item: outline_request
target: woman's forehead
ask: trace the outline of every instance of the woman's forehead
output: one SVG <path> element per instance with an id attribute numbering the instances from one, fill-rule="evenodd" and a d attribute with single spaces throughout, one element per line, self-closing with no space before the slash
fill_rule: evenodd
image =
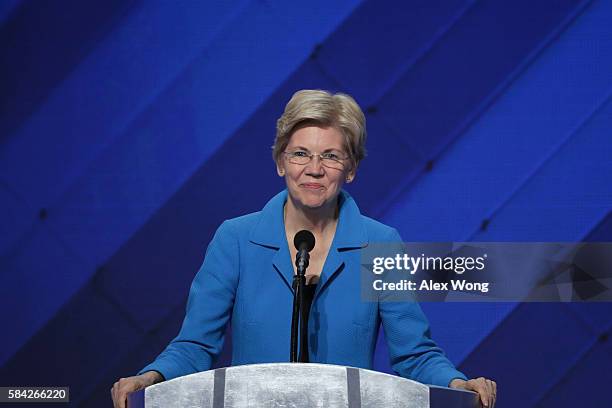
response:
<path id="1" fill-rule="evenodd" d="M 344 137 L 340 131 L 333 127 L 306 126 L 296 130 L 292 135 L 288 143 L 288 147 L 303 147 L 310 150 L 315 149 L 329 150 L 331 149 L 342 150 L 344 145 Z"/>

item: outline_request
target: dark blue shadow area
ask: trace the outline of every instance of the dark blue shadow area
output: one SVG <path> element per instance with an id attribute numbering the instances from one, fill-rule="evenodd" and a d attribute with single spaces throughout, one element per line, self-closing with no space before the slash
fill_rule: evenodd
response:
<path id="1" fill-rule="evenodd" d="M 0 66 L 1 89 L 0 96 L 0 137 L 5 138 L 21 124 L 53 90 L 56 84 L 62 81 L 98 43 L 115 26 L 121 23 L 121 19 L 141 2 L 137 0 L 98 0 L 92 1 L 63 0 L 59 1 L 22 2 L 14 9 L 5 23 L 0 26 L 0 48 L 3 62 Z"/>

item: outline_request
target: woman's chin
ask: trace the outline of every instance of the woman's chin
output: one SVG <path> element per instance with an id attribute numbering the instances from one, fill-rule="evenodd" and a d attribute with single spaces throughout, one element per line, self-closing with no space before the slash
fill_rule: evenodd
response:
<path id="1" fill-rule="evenodd" d="M 327 195 L 322 192 L 312 193 L 308 193 L 304 194 L 302 191 L 302 194 L 297 194 L 295 198 L 295 202 L 297 206 L 301 207 L 308 210 L 318 210 L 325 207 L 333 201 Z"/>
<path id="2" fill-rule="evenodd" d="M 331 205 L 335 205 L 330 200 L 326 200 L 326 199 L 322 197 L 318 199 L 304 200 L 301 204 L 306 208 L 310 210 L 318 210 L 327 207 Z"/>
<path id="3" fill-rule="evenodd" d="M 306 201 L 302 202 L 303 207 L 314 210 L 323 207 L 323 206 L 325 202 L 321 200 L 322 201 L 308 200 L 310 201 Z"/>

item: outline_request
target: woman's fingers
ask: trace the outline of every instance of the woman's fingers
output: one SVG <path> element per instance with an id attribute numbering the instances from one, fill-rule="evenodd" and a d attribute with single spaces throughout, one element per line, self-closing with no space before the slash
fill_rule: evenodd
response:
<path id="1" fill-rule="evenodd" d="M 481 378 L 476 379 L 478 385 L 477 386 L 477 391 L 481 397 L 481 401 L 484 406 L 489 408 L 491 407 L 490 402 L 490 396 L 488 388 L 485 380 L 483 377 L 479 377 Z"/>
<path id="2" fill-rule="evenodd" d="M 495 381 L 487 379 L 487 383 L 488 383 L 491 390 L 492 399 L 492 403 L 491 405 L 492 407 L 495 406 L 496 400 L 497 390 L 497 386 Z"/>
<path id="3" fill-rule="evenodd" d="M 126 383 L 124 378 L 120 378 L 117 382 L 115 382 L 112 389 L 112 393 L 114 408 L 126 408 L 125 398 L 127 394 L 126 387 Z"/>
<path id="4" fill-rule="evenodd" d="M 111 395 L 113 403 L 113 407 L 116 408 L 125 408 L 123 404 L 121 404 L 119 394 L 119 381 L 116 381 L 111 389 Z"/>
<path id="5" fill-rule="evenodd" d="M 488 384 L 486 379 L 484 377 L 480 377 L 480 378 L 469 380 L 466 385 L 466 389 L 472 390 L 478 393 L 482 405 L 488 408 L 492 408 L 493 404 L 493 390 L 492 385 Z"/>
<path id="6" fill-rule="evenodd" d="M 115 408 L 126 408 L 127 397 L 129 393 L 137 391 L 145 387 L 145 384 L 140 376 L 133 376 L 135 377 L 121 378 L 116 382 L 115 382 L 111 390 L 111 395 L 113 402 Z"/>
<path id="7" fill-rule="evenodd" d="M 496 402 L 497 388 L 495 381 L 481 377 L 479 378 L 466 381 L 459 379 L 454 379 L 448 386 L 452 388 L 461 388 L 477 392 L 482 405 L 488 408 L 493 408 Z"/>

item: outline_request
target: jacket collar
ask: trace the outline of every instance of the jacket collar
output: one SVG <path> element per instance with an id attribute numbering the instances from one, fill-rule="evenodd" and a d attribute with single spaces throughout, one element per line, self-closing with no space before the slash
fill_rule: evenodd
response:
<path id="1" fill-rule="evenodd" d="M 336 274 L 344 269 L 346 250 L 364 248 L 368 243 L 368 238 L 362 216 L 356 204 L 350 195 L 342 190 L 339 197 L 339 217 L 334 238 L 327 256 L 315 293 L 315 300 Z M 250 241 L 256 244 L 277 250 L 272 259 L 272 263 L 285 282 L 289 290 L 293 291 L 292 284 L 294 272 L 284 225 L 283 207 L 287 198 L 287 191 L 285 190 L 273 197 L 262 210 L 260 220 L 251 234 Z"/>
<path id="2" fill-rule="evenodd" d="M 361 214 L 357 205 L 353 199 L 346 191 L 342 190 L 339 196 L 339 216 L 338 223 L 330 252 L 334 250 L 340 251 L 350 249 L 362 248 L 368 245 L 368 238 L 365 226 Z M 283 212 L 284 205 L 287 199 L 288 190 L 283 190 L 269 201 L 262 210 L 260 219 L 258 223 L 252 231 L 250 237 L 250 241 L 256 244 L 276 249 L 280 249 L 287 246 Z"/>

